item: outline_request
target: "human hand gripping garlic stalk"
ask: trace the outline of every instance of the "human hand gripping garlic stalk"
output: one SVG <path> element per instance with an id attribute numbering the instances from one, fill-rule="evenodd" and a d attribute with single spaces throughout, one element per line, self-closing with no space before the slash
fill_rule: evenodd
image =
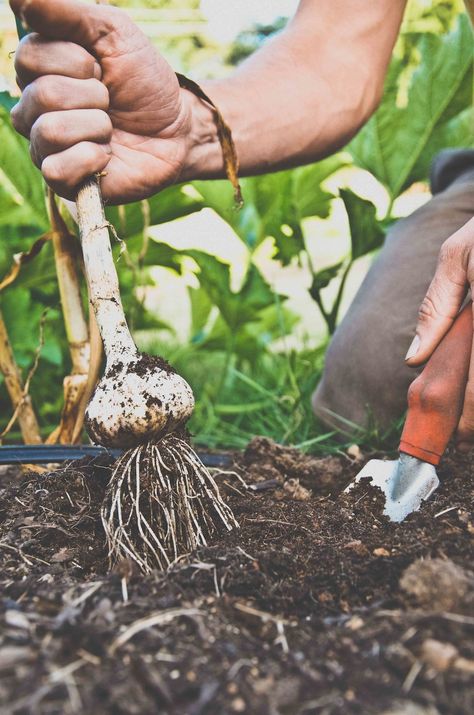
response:
<path id="1" fill-rule="evenodd" d="M 155 567 L 166 568 L 184 553 L 206 543 L 208 536 L 221 526 L 229 530 L 238 525 L 229 507 L 223 502 L 214 479 L 179 432 L 193 412 L 194 398 L 190 385 L 161 358 L 149 356 L 138 351 L 128 328 L 121 301 L 117 274 L 113 260 L 109 235 L 109 226 L 104 213 L 98 180 L 91 177 L 79 188 L 76 203 L 90 304 L 95 314 L 104 345 L 106 360 L 105 373 L 95 389 L 86 411 L 86 428 L 93 441 L 107 447 L 129 447 L 128 451 L 119 459 L 112 473 L 102 511 L 102 520 L 107 538 L 111 565 L 121 558 L 132 558 L 145 573 Z"/>

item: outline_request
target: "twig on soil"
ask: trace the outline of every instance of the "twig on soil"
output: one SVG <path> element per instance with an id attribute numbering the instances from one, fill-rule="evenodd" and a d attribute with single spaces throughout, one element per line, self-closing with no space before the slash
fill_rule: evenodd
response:
<path id="1" fill-rule="evenodd" d="M 234 663 L 229 670 L 227 674 L 228 680 L 233 681 L 242 667 L 248 667 L 250 668 L 254 666 L 254 662 L 250 659 L 246 658 L 241 658 Z"/>
<path id="2" fill-rule="evenodd" d="M 138 633 L 149 628 L 160 625 L 166 625 L 176 618 L 181 617 L 190 617 L 203 615 L 202 611 L 196 608 L 172 608 L 146 617 L 138 620 L 133 623 L 111 643 L 108 649 L 109 653 L 112 657 L 119 648 L 120 648 Z"/>
<path id="3" fill-rule="evenodd" d="M 238 602 L 233 605 L 235 609 L 258 618 L 264 622 L 272 622 L 277 624 L 280 623 L 291 626 L 293 624 L 286 619 L 273 615 L 273 614 L 256 609 L 243 603 Z"/>
<path id="4" fill-rule="evenodd" d="M 420 660 L 416 660 L 411 667 L 402 685 L 403 692 L 408 693 L 413 686 L 418 676 L 423 668 L 423 664 Z"/>
<path id="5" fill-rule="evenodd" d="M 437 518 L 445 514 L 458 508 L 460 507 L 457 505 L 455 506 L 449 507 L 441 511 L 434 515 L 434 518 Z"/>
<path id="6" fill-rule="evenodd" d="M 237 546 L 237 550 L 239 551 L 246 557 L 251 561 L 257 561 L 257 559 L 249 554 L 242 548 L 239 546 Z"/>
<path id="7" fill-rule="evenodd" d="M 76 687 L 72 680 L 72 675 L 79 669 L 88 663 L 86 660 L 81 658 L 72 662 L 65 666 L 57 669 L 49 674 L 47 682 L 31 694 L 23 697 L 12 703 L 8 711 L 8 715 L 12 715 L 18 711 L 37 712 L 39 703 L 53 690 L 59 685 L 64 684 L 68 691 L 69 697 L 71 694 L 68 686 Z M 74 701 L 74 694 L 72 699 Z"/>
<path id="8" fill-rule="evenodd" d="M 277 638 L 275 638 L 274 643 L 276 645 L 281 645 L 282 649 L 285 654 L 289 654 L 289 647 L 284 628 L 283 622 L 280 620 L 276 621 L 276 626 L 278 634 Z"/>
<path id="9" fill-rule="evenodd" d="M 432 616 L 438 616 L 444 619 L 461 624 L 474 626 L 474 617 L 464 616 L 460 614 L 445 612 L 439 613 L 433 613 Z"/>
<path id="10" fill-rule="evenodd" d="M 103 585 L 103 581 L 99 581 L 94 583 L 77 597 L 67 604 L 69 607 L 75 608 L 79 605 L 84 602 L 89 598 Z M 66 601 L 69 599 L 65 599 Z"/>
<path id="11" fill-rule="evenodd" d="M 242 497 L 243 497 L 247 496 L 240 490 L 239 489 L 228 482 L 226 481 L 224 481 L 225 486 L 237 494 Z"/>
<path id="12" fill-rule="evenodd" d="M 121 580 L 122 599 L 124 603 L 128 603 L 128 589 L 127 580 L 125 576 L 123 576 Z"/>

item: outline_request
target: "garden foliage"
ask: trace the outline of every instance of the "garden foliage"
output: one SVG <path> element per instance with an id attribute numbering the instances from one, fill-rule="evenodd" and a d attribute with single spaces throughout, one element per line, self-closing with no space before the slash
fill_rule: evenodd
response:
<path id="1" fill-rule="evenodd" d="M 209 414 L 214 415 L 213 427 L 228 417 L 233 426 L 222 441 L 241 444 L 228 435 L 240 433 L 243 418 L 236 399 L 243 399 L 246 413 L 272 408 L 276 421 L 269 426 L 262 422 L 250 429 L 265 429 L 281 439 L 294 440 L 309 433 L 297 431 L 309 414 L 306 408 L 294 419 L 296 406 L 315 385 L 308 377 L 320 361 L 321 350 L 309 356 L 271 355 L 275 342 L 291 332 L 296 319 L 263 276 L 254 257 L 264 241 L 273 241 L 273 259 L 285 266 L 297 263 L 311 271 L 309 292 L 325 319 L 329 334 L 336 328 L 346 279 L 355 261 L 379 249 L 393 217 L 393 202 L 415 182 L 426 181 L 433 156 L 444 147 L 473 146 L 473 34 L 466 17 L 460 14 L 449 32 L 439 35 L 427 25 L 414 24 L 401 38 L 389 70 L 384 98 L 374 115 L 343 152 L 309 166 L 241 180 L 245 204 L 239 211 L 234 207 L 232 187 L 225 181 L 195 181 L 192 187 L 174 186 L 145 201 L 121 207 L 107 207 L 107 214 L 127 248 L 123 253 L 119 241 L 115 247 L 125 307 L 135 331 L 154 333 L 169 327 L 165 315 L 158 318 L 145 308 L 142 288 L 153 284 L 151 268 L 161 265 L 178 274 L 193 268 L 200 286 L 189 287 L 192 321 L 190 346 L 172 353 L 186 374 L 185 357 L 197 358 L 216 368 L 209 388 L 209 370 L 194 370 L 194 386 L 202 403 L 195 426 L 210 440 Z M 28 370 L 38 345 L 41 316 L 47 310 L 44 340 L 39 368 L 32 385 L 32 393 L 45 433 L 57 422 L 61 404 L 61 381 L 68 368 L 68 354 L 62 319 L 51 244 L 47 239 L 32 260 L 25 261 L 15 280 L 0 291 L 0 306 L 20 367 Z M 48 238 L 49 224 L 41 175 L 31 162 L 27 142 L 12 129 L 8 113 L 15 100 L 4 91 L 0 97 L 0 281 L 40 237 Z M 232 286 L 230 265 L 196 247 L 183 251 L 150 238 L 148 228 L 201 210 L 204 206 L 212 209 L 231 226 L 246 249 L 246 271 L 237 292 Z M 321 269 L 310 264 L 304 221 L 309 217 L 329 218 L 334 201 L 342 201 L 347 213 L 351 249 L 348 255 L 334 265 Z M 389 198 L 387 211 L 380 217 L 373 202 L 342 185 L 337 194 L 327 188 L 327 179 L 348 165 L 367 170 L 386 190 Z M 327 306 L 324 289 L 335 280 L 338 286 L 335 299 Z M 4 421 L 11 411 L 4 393 L 0 400 Z M 287 406 L 274 396 L 278 390 L 287 390 Z M 275 374 L 283 363 L 284 377 Z"/>

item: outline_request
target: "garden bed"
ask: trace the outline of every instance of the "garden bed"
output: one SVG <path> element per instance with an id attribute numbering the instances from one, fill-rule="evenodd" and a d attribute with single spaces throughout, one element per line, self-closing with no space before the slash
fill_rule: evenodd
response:
<path id="1" fill-rule="evenodd" d="M 257 438 L 218 481 L 242 528 L 238 531 L 216 537 L 213 544 L 177 564 L 170 573 L 143 576 L 125 562 L 109 575 L 99 511 L 109 470 L 100 460 L 83 460 L 54 475 L 10 471 L 2 473 L 0 497 L 0 705 L 5 713 L 211 714 L 244 713 L 268 715 L 307 713 L 341 714 L 471 715 L 474 711 L 474 575 L 470 572 L 474 529 L 472 463 L 469 457 L 447 456 L 440 471 L 442 485 L 430 502 L 400 525 L 392 524 L 382 515 L 379 494 L 363 483 L 349 494 L 340 494 L 364 462 L 342 454 L 316 459 Z"/>

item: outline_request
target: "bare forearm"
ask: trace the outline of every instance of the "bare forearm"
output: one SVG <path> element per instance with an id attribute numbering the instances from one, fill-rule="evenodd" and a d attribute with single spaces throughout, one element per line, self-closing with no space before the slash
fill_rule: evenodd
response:
<path id="1" fill-rule="evenodd" d="M 400 24 L 405 4 L 404 0 L 380 0 L 376 3 L 368 3 L 364 0 L 303 0 L 296 16 L 285 31 L 246 61 L 232 76 L 224 80 L 202 83 L 205 89 L 219 108 L 232 130 L 237 149 L 242 174 L 250 174 L 285 168 L 317 160 L 344 145 L 368 118 L 377 106 L 383 87 L 383 80 Z M 211 111 L 197 99 L 189 98 L 193 105 L 192 114 L 191 148 L 181 178 L 213 178 L 223 175 L 223 161 Z"/>

